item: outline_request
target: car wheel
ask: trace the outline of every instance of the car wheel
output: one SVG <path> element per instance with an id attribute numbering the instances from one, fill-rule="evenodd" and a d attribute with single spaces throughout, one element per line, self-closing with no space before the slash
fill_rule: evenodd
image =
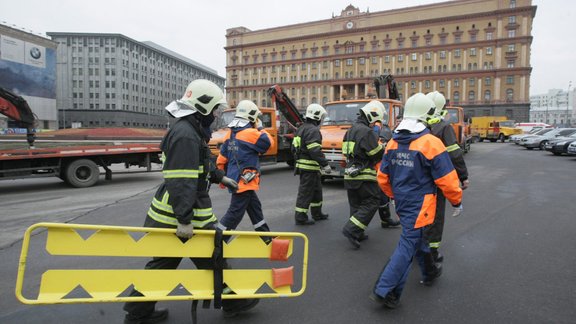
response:
<path id="1" fill-rule="evenodd" d="M 498 140 L 499 140 L 503 143 L 505 142 L 505 138 L 506 139 L 504 134 L 500 134 L 498 138 Z"/>
<path id="2" fill-rule="evenodd" d="M 541 143 L 540 141 L 539 148 L 541 150 L 545 150 L 545 146 L 547 143 L 547 141 L 542 141 Z"/>

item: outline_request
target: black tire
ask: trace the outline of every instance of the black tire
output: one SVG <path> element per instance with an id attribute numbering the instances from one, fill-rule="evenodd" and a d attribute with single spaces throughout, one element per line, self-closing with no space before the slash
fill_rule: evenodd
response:
<path id="1" fill-rule="evenodd" d="M 503 143 L 505 142 L 506 138 L 504 134 L 500 134 L 498 138 L 498 140 L 499 140 Z"/>
<path id="2" fill-rule="evenodd" d="M 94 185 L 98 182 L 100 173 L 98 166 L 94 161 L 87 159 L 80 159 L 74 161 L 67 165 L 64 173 L 65 177 L 65 181 L 70 185 L 77 188 L 82 188 L 89 187 Z"/>
<path id="3" fill-rule="evenodd" d="M 547 143 L 547 141 L 542 141 L 541 143 L 540 141 L 539 148 L 539 149 L 543 151 L 545 150 L 545 146 Z"/>
<path id="4" fill-rule="evenodd" d="M 497 139 L 495 139 L 491 138 L 490 141 L 491 142 L 493 143 L 497 141 Z"/>

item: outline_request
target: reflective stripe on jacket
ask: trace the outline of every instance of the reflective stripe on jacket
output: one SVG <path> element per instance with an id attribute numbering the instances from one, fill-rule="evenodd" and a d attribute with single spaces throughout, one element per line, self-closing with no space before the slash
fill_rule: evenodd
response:
<path id="1" fill-rule="evenodd" d="M 345 174 L 344 180 L 359 181 L 371 181 L 376 182 L 376 171 L 375 166 L 381 159 L 384 151 L 379 141 L 378 135 L 374 131 L 364 119 L 359 118 L 346 133 L 343 139 L 342 152 L 346 157 L 347 163 L 347 167 L 356 166 L 362 169 L 357 176 L 352 176 Z"/>
<path id="2" fill-rule="evenodd" d="M 319 127 L 308 121 L 307 121 L 299 127 L 292 142 L 292 148 L 295 153 L 295 158 L 296 162 L 295 166 L 299 171 L 318 172 L 320 168 L 329 164 L 322 151 L 322 136 L 320 132 Z"/>

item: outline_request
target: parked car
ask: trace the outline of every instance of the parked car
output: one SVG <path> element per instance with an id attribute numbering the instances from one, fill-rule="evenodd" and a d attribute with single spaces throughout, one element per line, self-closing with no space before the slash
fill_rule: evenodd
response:
<path id="1" fill-rule="evenodd" d="M 529 150 L 531 150 L 535 148 L 539 148 L 543 151 L 545 145 L 548 141 L 560 136 L 568 136 L 576 132 L 576 128 L 558 128 L 541 135 L 533 135 L 527 136 L 521 139 L 520 144 L 525 147 Z"/>
<path id="2" fill-rule="evenodd" d="M 527 136 L 534 135 L 542 135 L 548 132 L 553 130 L 553 128 L 542 128 L 538 129 L 532 129 L 529 133 L 512 135 L 509 140 L 517 145 L 519 145 L 521 139 Z"/>
<path id="3" fill-rule="evenodd" d="M 550 140 L 545 144 L 545 151 L 549 151 L 555 155 L 558 155 L 567 154 L 567 150 L 569 145 L 573 142 L 576 142 L 576 132 L 571 135 L 564 137 L 557 137 L 556 139 Z"/>
<path id="4" fill-rule="evenodd" d="M 576 155 L 576 141 L 569 144 L 569 145 L 567 149 L 567 154 L 570 155 Z"/>

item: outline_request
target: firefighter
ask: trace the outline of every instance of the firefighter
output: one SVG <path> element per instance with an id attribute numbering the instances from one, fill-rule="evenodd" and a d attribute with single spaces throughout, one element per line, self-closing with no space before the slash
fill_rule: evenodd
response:
<path id="1" fill-rule="evenodd" d="M 321 149 L 322 136 L 318 127 L 326 114 L 326 110 L 320 104 L 311 104 L 306 108 L 305 121 L 297 130 L 291 146 L 295 156 L 295 173 L 299 175 L 300 181 L 296 203 L 295 212 L 295 221 L 296 225 L 313 225 L 316 221 L 328 219 L 329 215 L 322 212 L 322 205 L 323 201 L 321 177 L 321 171 L 327 174 L 331 174 L 331 168 Z M 308 208 L 311 212 L 312 219 L 308 218 Z"/>
<path id="2" fill-rule="evenodd" d="M 423 284 L 430 285 L 441 275 L 441 264 L 434 263 L 424 232 L 427 225 L 433 224 L 436 207 L 436 194 L 439 188 L 455 208 L 462 213 L 462 193 L 457 174 L 453 167 L 445 147 L 439 139 L 431 135 L 425 124 L 433 115 L 435 110 L 434 102 L 420 92 L 407 99 L 403 119 L 394 132 L 393 139 L 388 142 L 382 162 L 377 174 L 379 187 L 390 197 L 394 199 L 402 227 L 399 243 L 379 277 L 370 298 L 386 308 L 395 308 L 398 304 L 411 267 L 412 259 L 416 257 L 421 270 Z"/>
<path id="3" fill-rule="evenodd" d="M 225 170 L 226 176 L 238 182 L 238 190 L 232 191 L 231 203 L 226 213 L 220 221 L 219 227 L 224 230 L 234 230 L 241 221 L 246 211 L 256 231 L 271 231 L 264 219 L 261 203 L 256 193 L 259 189 L 260 177 L 260 168 L 259 155 L 265 153 L 273 144 L 273 140 L 269 133 L 263 128 L 259 119 L 260 111 L 255 103 L 249 100 L 241 100 L 236 108 L 235 117 L 229 125 L 230 129 L 226 135 L 217 160 L 218 169 Z"/>
<path id="4" fill-rule="evenodd" d="M 220 183 L 234 190 L 239 186 L 235 181 L 225 176 L 222 171 L 210 170 L 210 151 L 207 145 L 210 138 L 210 125 L 214 119 L 214 110 L 226 104 L 223 92 L 217 85 L 207 80 L 200 79 L 190 82 L 182 99 L 170 103 L 165 109 L 177 120 L 165 136 L 160 145 L 164 162 L 163 167 L 164 181 L 155 193 L 144 224 L 144 227 L 176 228 L 176 234 L 183 242 L 192 237 L 194 229 L 214 229 L 217 225 L 217 219 L 213 213 L 211 200 L 208 193 L 209 182 Z M 151 302 L 128 302 L 123 306 L 126 313 L 124 323 L 156 323 L 168 318 L 168 309 L 155 309 L 155 302 Z M 252 308 L 258 303 L 258 299 L 224 299 L 222 303 L 224 316 L 229 317 Z M 145 269 L 176 269 L 183 258 L 173 257 L 155 257 L 146 264 Z M 212 269 L 214 265 L 212 258 L 190 258 L 198 269 Z M 131 297 L 143 296 L 136 289 L 129 293 Z M 228 288 L 224 287 L 224 293 L 232 293 Z"/>
<path id="5" fill-rule="evenodd" d="M 382 228 L 396 227 L 400 225 L 399 220 L 395 220 L 392 216 L 391 209 L 391 200 L 380 189 L 380 203 L 378 208 L 378 212 L 380 217 L 381 223 Z M 383 104 L 380 103 L 383 113 L 383 118 L 382 122 L 376 122 L 373 128 L 377 135 L 378 133 L 379 140 L 382 146 L 385 147 L 387 142 L 392 138 L 392 132 L 388 125 L 388 114 Z M 376 171 L 379 167 L 379 162 L 376 166 Z"/>
<path id="6" fill-rule="evenodd" d="M 376 177 L 376 165 L 381 159 L 384 151 L 382 146 L 379 142 L 378 136 L 373 130 L 374 124 L 378 122 L 382 123 L 384 116 L 384 108 L 382 103 L 377 100 L 372 100 L 359 110 L 357 119 L 350 129 L 346 132 L 343 139 L 342 152 L 346 157 L 346 166 L 344 178 L 344 185 L 346 189 L 350 208 L 350 216 L 342 231 L 354 248 L 360 248 L 360 241 L 367 238 L 365 232 L 380 204 L 380 194 Z"/>
<path id="7" fill-rule="evenodd" d="M 448 111 L 445 109 L 446 101 L 445 97 L 437 91 L 433 91 L 425 95 L 432 100 L 436 104 L 435 117 L 428 121 L 428 125 L 432 134 L 440 139 L 446 147 L 451 160 L 457 173 L 459 179 L 461 183 L 461 187 L 464 191 L 469 185 L 467 168 L 464 159 L 464 155 L 463 151 L 459 145 L 454 130 L 449 121 L 445 120 L 444 117 Z M 439 253 L 439 249 L 442 238 L 444 224 L 446 199 L 440 190 L 437 195 L 436 216 L 433 224 L 427 229 L 426 233 L 429 243 L 431 252 L 436 262 L 443 262 L 443 256 Z"/>

